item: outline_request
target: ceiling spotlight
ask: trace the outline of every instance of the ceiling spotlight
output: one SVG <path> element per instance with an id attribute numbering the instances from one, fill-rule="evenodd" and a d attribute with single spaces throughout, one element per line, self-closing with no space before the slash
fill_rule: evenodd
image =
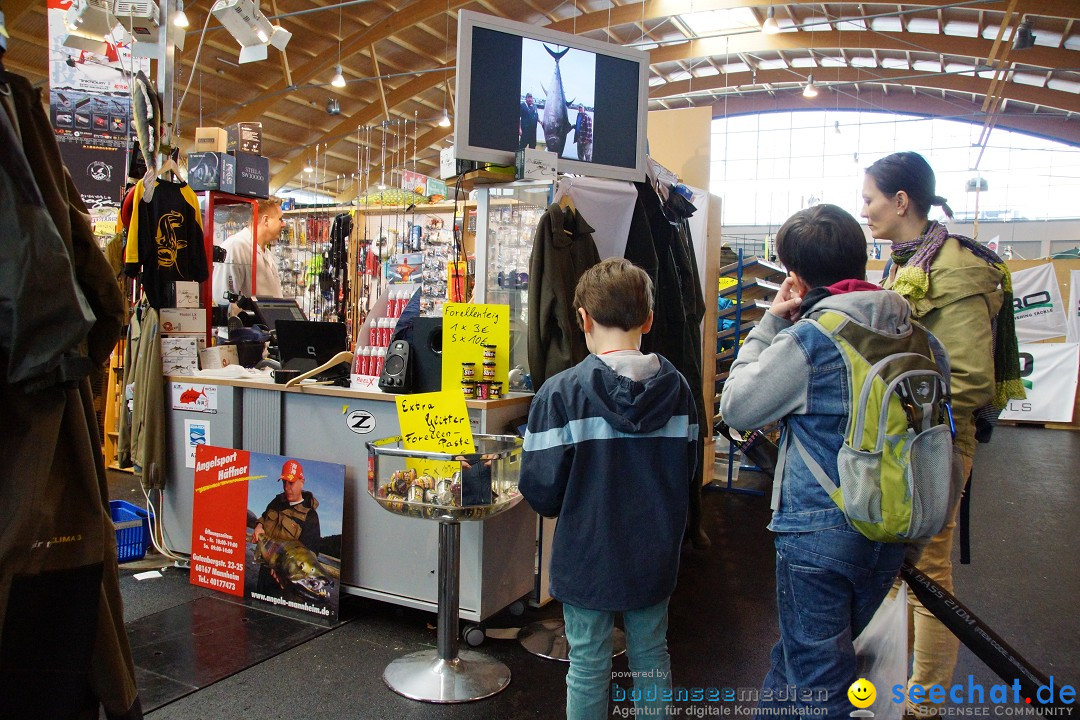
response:
<path id="1" fill-rule="evenodd" d="M 336 98 L 329 98 L 326 108 L 326 112 L 330 115 L 335 116 L 341 114 L 340 104 Z"/>
<path id="2" fill-rule="evenodd" d="M 332 87 L 342 88 L 346 86 L 346 81 L 343 75 L 341 65 L 335 65 L 335 73 L 331 81 Z"/>
<path id="3" fill-rule="evenodd" d="M 804 98 L 814 98 L 818 96 L 818 90 L 814 82 L 812 74 L 808 76 L 807 82 L 803 90 L 802 94 Z"/>
<path id="4" fill-rule="evenodd" d="M 451 127 L 451 121 L 449 117 L 446 109 L 444 107 L 443 113 L 441 117 L 438 122 L 438 127 Z"/>
<path id="5" fill-rule="evenodd" d="M 64 19 L 68 33 L 63 42 L 64 46 L 104 55 L 107 51 L 106 36 L 110 34 L 117 25 L 116 17 L 110 17 L 110 4 L 102 0 L 95 0 L 91 2 L 72 3 L 66 12 Z"/>
<path id="6" fill-rule="evenodd" d="M 266 17 L 262 14 L 254 0 L 216 0 L 210 11 L 229 31 L 241 46 L 239 62 L 244 63 L 267 59 L 267 45 L 272 45 L 283 52 L 293 34 L 278 25 L 272 25 Z"/>
<path id="7" fill-rule="evenodd" d="M 1036 35 L 1032 32 L 1033 20 L 1031 17 L 1025 16 L 1017 30 L 1014 41 L 1013 50 L 1021 50 L 1030 48 L 1035 45 Z"/>
<path id="8" fill-rule="evenodd" d="M 761 28 L 762 32 L 769 34 L 775 34 L 780 32 L 780 28 L 775 18 L 775 7 L 770 6 L 767 11 L 767 16 Z"/>
<path id="9" fill-rule="evenodd" d="M 184 4 L 182 0 L 180 0 L 177 5 L 177 11 L 174 17 L 173 22 L 174 26 L 182 28 L 187 28 L 189 25 L 189 21 L 184 10 Z"/>

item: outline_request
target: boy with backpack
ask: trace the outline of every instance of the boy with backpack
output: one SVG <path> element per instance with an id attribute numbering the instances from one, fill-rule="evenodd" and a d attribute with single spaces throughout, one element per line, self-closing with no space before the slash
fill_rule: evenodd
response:
<path id="1" fill-rule="evenodd" d="M 696 408 L 688 382 L 663 356 L 639 352 L 641 336 L 651 328 L 653 288 L 648 274 L 625 259 L 612 257 L 585 271 L 575 289 L 574 308 L 591 354 L 575 366 L 546 380 L 530 407 L 518 489 L 536 512 L 546 517 L 558 516 L 550 564 L 550 593 L 562 603 L 566 638 L 571 649 L 567 681 L 567 720 L 601 720 L 609 716 L 608 706 L 612 693 L 612 633 L 614 613 L 622 613 L 636 713 L 663 716 L 671 698 L 670 658 L 667 650 L 668 601 L 675 587 L 688 508 L 687 487 L 702 456 Z"/>
<path id="2" fill-rule="evenodd" d="M 829 717 L 846 717 L 852 710 L 846 692 L 857 677 L 853 644 L 891 588 L 907 550 L 940 530 L 957 495 L 950 428 L 947 355 L 934 337 L 911 321 L 908 303 L 899 295 L 865 282 L 866 242 L 862 229 L 849 213 L 828 203 L 795 213 L 778 231 L 776 245 L 779 258 L 789 272 L 768 311 L 746 339 L 724 385 L 720 407 L 725 424 L 745 431 L 783 420 L 780 454 L 774 480 L 771 529 L 775 534 L 777 601 L 781 637 L 771 652 L 771 668 L 764 681 L 761 706 L 809 706 L 800 693 L 783 692 L 792 685 L 801 691 L 826 689 L 828 698 L 821 703 Z"/>

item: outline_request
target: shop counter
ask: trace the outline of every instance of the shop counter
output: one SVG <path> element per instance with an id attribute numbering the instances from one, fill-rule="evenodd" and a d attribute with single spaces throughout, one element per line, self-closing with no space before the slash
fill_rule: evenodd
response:
<path id="1" fill-rule="evenodd" d="M 206 424 L 207 444 L 345 465 L 345 489 L 342 534 L 341 580 L 343 592 L 435 612 L 438 598 L 438 524 L 386 512 L 367 492 L 368 442 L 400 434 L 394 395 L 375 391 L 306 384 L 286 388 L 270 380 L 172 376 L 166 378 L 166 424 L 168 481 L 158 516 L 169 547 L 189 554 L 191 547 L 194 468 L 188 466 L 189 436 L 185 420 Z M 479 621 L 534 593 L 537 546 L 537 516 L 524 501 L 508 511 L 485 520 L 463 524 L 461 532 L 461 563 L 460 618 Z M 532 394 L 512 394 L 496 400 L 466 400 L 473 433 L 508 434 L 526 418 Z M 172 398 L 185 394 L 213 399 L 201 405 L 212 413 L 176 408 Z"/>

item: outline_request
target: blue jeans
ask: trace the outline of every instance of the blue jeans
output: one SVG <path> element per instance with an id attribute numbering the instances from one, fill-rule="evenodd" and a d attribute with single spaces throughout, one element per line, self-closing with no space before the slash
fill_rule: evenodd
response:
<path id="1" fill-rule="evenodd" d="M 570 648 L 570 665 L 567 675 L 567 720 L 601 720 L 608 717 L 608 702 L 612 692 L 612 635 L 614 612 L 580 608 L 564 603 L 563 610 L 566 638 Z M 671 689 L 670 659 L 667 648 L 668 598 L 652 606 L 622 613 L 626 635 L 628 661 L 633 680 L 633 693 L 626 696 L 641 698 L 635 701 L 635 708 L 657 709 L 651 717 L 662 716 L 668 703 L 657 699 L 664 689 Z M 623 691 L 629 690 L 629 677 L 618 683 Z"/>
<path id="2" fill-rule="evenodd" d="M 771 668 L 764 681 L 759 707 L 826 707 L 829 718 L 846 718 L 853 709 L 847 697 L 847 690 L 856 679 L 856 658 L 852 642 L 868 624 L 892 585 L 903 559 L 906 545 L 899 543 L 879 543 L 871 541 L 852 528 L 845 526 L 804 533 L 780 533 L 775 536 L 777 602 L 781 637 L 771 651 Z M 803 701 L 805 692 L 812 695 L 810 703 Z M 827 699 L 821 699 L 821 690 L 827 691 Z M 766 691 L 772 691 L 772 699 L 766 700 Z"/>

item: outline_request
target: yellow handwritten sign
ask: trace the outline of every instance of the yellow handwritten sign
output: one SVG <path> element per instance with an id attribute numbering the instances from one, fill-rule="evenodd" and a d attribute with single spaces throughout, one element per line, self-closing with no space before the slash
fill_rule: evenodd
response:
<path id="1" fill-rule="evenodd" d="M 396 398 L 399 424 L 402 432 L 402 444 L 404 449 L 455 454 L 475 453 L 472 434 L 464 398 L 456 386 L 452 391 L 409 395 L 400 395 Z M 430 462 L 409 460 L 406 464 L 416 470 L 419 475 L 429 474 L 435 477 L 448 477 L 460 468 L 456 462 Z"/>
<path id="2" fill-rule="evenodd" d="M 443 307 L 442 387 L 448 391 L 452 389 L 460 393 L 463 361 L 475 363 L 475 381 L 483 381 L 483 345 L 490 344 L 496 347 L 495 381 L 503 383 L 503 393 L 508 391 L 509 353 L 510 339 L 509 305 L 460 303 L 447 303 Z"/>

